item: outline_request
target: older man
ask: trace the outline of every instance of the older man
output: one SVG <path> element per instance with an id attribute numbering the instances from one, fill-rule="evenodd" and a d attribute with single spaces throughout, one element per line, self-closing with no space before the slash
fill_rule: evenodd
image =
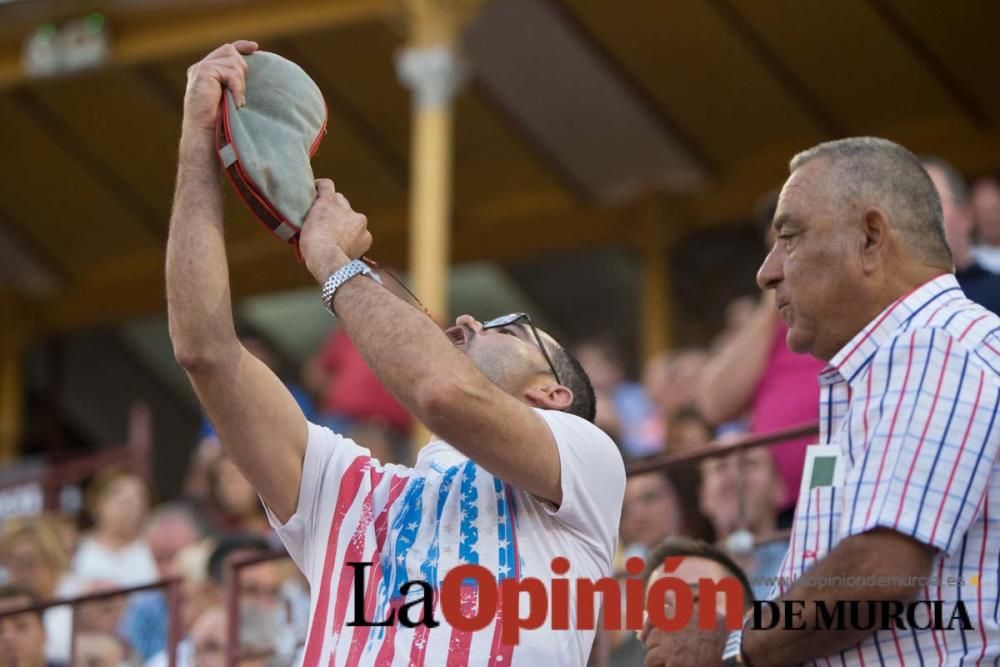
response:
<path id="1" fill-rule="evenodd" d="M 1000 657 L 1000 628 L 997 620 L 1000 495 L 1000 424 L 995 424 L 1000 398 L 1000 319 L 965 297 L 952 274 L 952 259 L 944 236 L 940 199 L 919 161 L 905 149 L 884 139 L 856 138 L 822 144 L 795 157 L 773 221 L 778 238 L 757 275 L 761 286 L 775 291 L 776 304 L 789 327 L 788 346 L 830 362 L 821 376 L 820 446 L 809 454 L 777 606 L 785 615 L 772 629 L 762 629 L 775 619 L 752 625 L 729 638 L 726 663 L 755 665 L 992 664 Z M 690 631 L 672 636 L 652 631 L 646 643 L 651 653 L 669 658 L 679 646 L 698 645 L 702 653 L 697 665 L 720 664 L 722 651 L 715 634 Z M 830 615 L 840 602 L 844 629 L 828 629 Z M 929 602 L 940 600 L 943 618 L 928 618 Z M 851 600 L 862 613 L 849 614 Z M 788 619 L 789 606 L 801 614 Z"/>
<path id="2" fill-rule="evenodd" d="M 258 45 L 244 41 L 219 48 L 189 70 L 176 192 L 167 252 L 167 283 L 170 331 L 175 350 L 230 455 L 262 496 L 281 540 L 310 583 L 312 616 L 303 665 L 584 664 L 594 637 L 594 630 L 554 630 L 549 626 L 523 632 L 516 647 L 509 636 L 519 614 L 518 604 L 478 606 L 479 588 L 463 578 L 455 596 L 438 595 L 443 578 L 457 565 L 478 564 L 499 580 L 553 579 L 552 558 L 560 555 L 571 562 L 567 576 L 594 579 L 610 575 L 625 482 L 624 465 L 614 443 L 593 424 L 593 390 L 578 363 L 549 335 L 537 329 L 520 313 L 483 323 L 465 314 L 445 333 L 434 321 L 381 286 L 359 259 L 373 242 L 366 220 L 328 180 L 317 181 L 317 198 L 304 225 L 299 246 L 306 266 L 324 289 L 316 302 L 333 311 L 380 381 L 439 437 L 422 449 L 413 468 L 382 464 L 350 439 L 309 423 L 280 380 L 241 345 L 234 332 L 223 235 L 222 204 L 214 132 L 223 85 L 244 99 L 246 60 Z M 479 632 L 445 623 L 444 607 L 487 621 Z"/>

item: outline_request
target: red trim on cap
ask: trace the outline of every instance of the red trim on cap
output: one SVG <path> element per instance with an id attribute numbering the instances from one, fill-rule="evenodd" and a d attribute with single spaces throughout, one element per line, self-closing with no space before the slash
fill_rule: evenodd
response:
<path id="1" fill-rule="evenodd" d="M 318 150 L 319 146 L 327 131 L 328 115 L 328 108 L 324 99 L 323 98 L 324 112 L 324 118 L 320 129 L 309 150 L 309 155 L 311 159 Z"/>
<path id="2" fill-rule="evenodd" d="M 302 259 L 298 247 L 299 226 L 289 220 L 273 207 L 252 178 L 243 167 L 236 144 L 233 141 L 227 97 L 224 93 L 220 105 L 220 110 L 217 121 L 216 146 L 217 152 L 228 144 L 234 152 L 235 161 L 227 166 L 223 164 L 227 179 L 254 218 L 274 237 L 295 247 L 298 260 Z M 326 133 L 328 109 L 324 99 L 324 121 L 309 151 L 310 158 L 314 155 Z M 294 232 L 291 238 L 287 240 L 281 238 L 276 231 L 283 224 L 288 225 Z"/>

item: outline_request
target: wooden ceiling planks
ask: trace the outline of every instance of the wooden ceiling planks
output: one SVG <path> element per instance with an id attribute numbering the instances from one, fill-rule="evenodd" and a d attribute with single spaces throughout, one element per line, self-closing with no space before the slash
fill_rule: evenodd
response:
<path id="1" fill-rule="evenodd" d="M 997 167 L 1000 153 L 1000 88 L 997 87 L 991 29 L 1000 22 L 1000 4 L 983 2 L 947 6 L 905 0 L 846 0 L 834 3 L 803 3 L 794 0 L 539 0 L 554 3 L 606 59 L 610 67 L 649 99 L 667 127 L 674 127 L 704 157 L 715 176 L 700 193 L 671 199 L 667 224 L 704 226 L 745 218 L 761 193 L 780 184 L 795 152 L 840 132 L 885 134 L 916 150 L 936 152 L 970 173 Z M 225 2 L 156 5 L 143 11 L 116 6 L 104 12 L 116 35 L 130 38 L 138 51 L 103 70 L 0 89 L 0 139 L 5 159 L 0 185 L 5 224 L 15 224 L 49 262 L 67 275 L 69 290 L 50 306 L 45 319 L 60 328 L 162 308 L 162 250 L 187 68 L 207 50 L 190 34 L 172 46 L 167 37 L 172 26 L 201 26 L 199 36 L 221 30 L 240 4 Z M 298 61 L 317 78 L 330 103 L 330 130 L 316 159 L 316 174 L 332 177 L 357 208 L 368 214 L 376 236 L 376 257 L 400 265 L 407 255 L 410 95 L 395 74 L 395 57 L 403 42 L 396 25 L 385 21 L 389 2 L 351 0 L 311 24 L 302 13 L 290 19 L 280 17 L 281 2 L 253 0 L 244 25 L 262 25 L 270 10 L 288 29 L 266 31 L 261 45 Z M 564 249 L 622 242 L 630 233 L 630 210 L 591 207 L 527 133 L 504 112 L 504 103 L 471 81 L 455 102 L 455 261 L 535 257 Z M 235 294 L 309 284 L 289 249 L 267 235 L 230 193 L 225 198 Z M 15 54 L 19 37 L 7 27 L 0 30 L 0 52 Z M 134 44 L 136 35 L 149 33 L 160 40 L 150 47 Z M 47 19 L 59 18 L 61 3 L 37 3 L 49 8 Z"/>
<path id="2" fill-rule="evenodd" d="M 823 135 L 816 121 L 800 108 L 780 84 L 708 3 L 677 0 L 655 3 L 632 0 L 622 3 L 609 3 L 598 0 L 575 0 L 566 3 L 594 37 L 609 51 L 652 97 L 667 116 L 719 166 L 720 178 L 725 180 L 732 161 L 766 148 L 772 142 L 793 134 L 806 143 Z"/>
<path id="3" fill-rule="evenodd" d="M 0 96 L 0 143 L 3 147 L 5 173 L 0 178 L 0 196 L 8 217 L 70 278 L 93 266 L 139 248 L 158 245 L 160 241 L 146 228 L 136 223 L 132 212 L 109 186 L 93 173 L 93 166 L 84 155 L 67 150 L 66 143 L 31 115 L 32 111 L 17 94 Z"/>

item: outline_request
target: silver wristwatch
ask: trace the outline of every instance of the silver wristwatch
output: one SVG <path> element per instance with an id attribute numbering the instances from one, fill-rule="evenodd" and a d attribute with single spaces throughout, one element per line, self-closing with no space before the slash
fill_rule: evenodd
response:
<path id="1" fill-rule="evenodd" d="M 722 658 L 723 667 L 734 667 L 747 665 L 742 653 L 742 644 L 743 630 L 739 629 L 731 631 L 727 638 Z"/>
<path id="2" fill-rule="evenodd" d="M 367 264 L 363 261 L 357 259 L 350 262 L 332 273 L 325 282 L 322 289 L 322 300 L 325 307 L 331 314 L 336 315 L 333 306 L 333 302 L 336 291 L 346 282 L 357 275 L 366 275 L 382 285 L 381 277 Z"/>

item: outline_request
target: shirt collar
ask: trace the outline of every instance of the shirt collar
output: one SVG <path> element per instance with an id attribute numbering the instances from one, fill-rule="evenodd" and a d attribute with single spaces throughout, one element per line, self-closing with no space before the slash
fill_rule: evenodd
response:
<path id="1" fill-rule="evenodd" d="M 862 368 L 866 366 L 872 356 L 895 332 L 915 315 L 947 292 L 961 290 L 953 273 L 945 273 L 925 283 L 898 299 L 886 308 L 834 355 L 826 369 L 820 375 L 820 384 L 827 385 L 839 379 L 852 380 Z"/>

